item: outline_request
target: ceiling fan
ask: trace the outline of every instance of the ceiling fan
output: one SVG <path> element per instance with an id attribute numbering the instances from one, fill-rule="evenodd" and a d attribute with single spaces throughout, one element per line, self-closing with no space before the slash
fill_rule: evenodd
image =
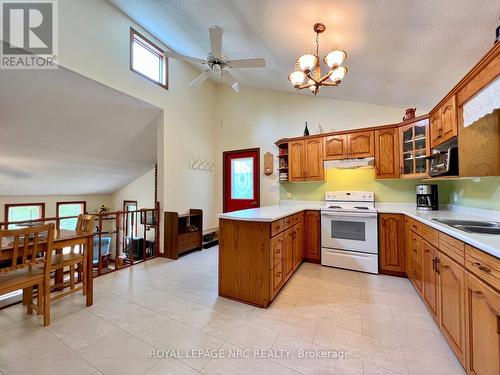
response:
<path id="1" fill-rule="evenodd" d="M 231 86 L 234 91 L 239 92 L 239 85 L 234 76 L 230 73 L 229 69 L 242 68 L 260 68 L 265 67 L 265 60 L 261 58 L 232 60 L 226 56 L 222 54 L 222 36 L 223 32 L 220 27 L 215 26 L 209 28 L 209 33 L 211 49 L 206 58 L 202 59 L 183 55 L 168 51 L 165 52 L 165 56 L 189 62 L 198 63 L 206 66 L 205 70 L 192 81 L 189 85 L 191 87 L 196 87 L 202 84 L 210 75 L 213 72 L 220 74 L 222 78 Z"/>

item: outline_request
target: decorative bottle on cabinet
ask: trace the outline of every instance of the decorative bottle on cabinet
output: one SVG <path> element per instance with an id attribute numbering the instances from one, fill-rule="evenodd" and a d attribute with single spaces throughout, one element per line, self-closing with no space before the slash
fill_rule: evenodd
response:
<path id="1" fill-rule="evenodd" d="M 305 122 L 305 126 L 304 133 L 303 132 L 304 136 L 309 136 L 310 134 L 308 128 L 307 122 Z"/>

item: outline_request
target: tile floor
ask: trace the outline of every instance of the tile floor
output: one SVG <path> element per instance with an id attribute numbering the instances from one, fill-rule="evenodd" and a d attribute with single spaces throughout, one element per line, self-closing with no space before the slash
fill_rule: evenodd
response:
<path id="1" fill-rule="evenodd" d="M 217 297 L 217 247 L 186 255 L 175 262 L 159 258 L 140 265 L 95 279 L 95 304 L 89 308 L 84 308 L 84 298 L 77 294 L 53 304 L 52 325 L 42 328 L 40 317 L 27 317 L 20 305 L 0 311 L 0 374 L 190 374 L 358 374 L 464 374 L 463 370 L 408 280 L 394 277 L 371 275 L 324 267 L 307 263 L 300 267 L 268 310 L 264 310 Z M 328 358 L 299 358 L 301 353 L 324 355 Z M 349 358 L 340 359 L 331 356 L 347 353 Z"/>

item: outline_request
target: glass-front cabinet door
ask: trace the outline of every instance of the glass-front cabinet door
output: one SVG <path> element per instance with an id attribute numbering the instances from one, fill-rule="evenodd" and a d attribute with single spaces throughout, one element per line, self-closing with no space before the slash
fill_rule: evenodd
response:
<path id="1" fill-rule="evenodd" d="M 429 122 L 427 118 L 413 123 L 406 125 L 400 127 L 400 155 L 401 159 L 400 164 L 401 168 L 400 173 L 402 178 L 418 178 L 428 176 L 428 162 L 427 158 L 430 154 L 430 146 L 428 134 L 428 128 Z"/>

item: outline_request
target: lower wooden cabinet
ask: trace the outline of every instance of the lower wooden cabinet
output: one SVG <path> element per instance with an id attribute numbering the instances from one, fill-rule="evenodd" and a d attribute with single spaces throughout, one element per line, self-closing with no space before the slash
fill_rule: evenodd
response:
<path id="1" fill-rule="evenodd" d="M 466 363 L 466 367 L 468 374 L 484 375 L 495 375 L 500 374 L 500 293 L 475 276 L 466 271 L 466 291 L 465 295 L 466 303 L 466 342 L 467 346 Z"/>
<path id="2" fill-rule="evenodd" d="M 400 214 L 379 214 L 379 273 L 402 276 L 406 275 L 405 254 L 405 216 Z"/>
<path id="3" fill-rule="evenodd" d="M 408 247 L 406 257 L 407 255 L 407 275 L 410 280 L 413 284 L 419 294 L 422 296 L 423 291 L 422 288 L 423 283 L 422 246 L 423 242 L 422 238 L 413 232 L 410 232 L 409 235 Z"/>
<path id="4" fill-rule="evenodd" d="M 424 240 L 422 243 L 422 254 L 423 262 L 422 260 L 423 283 L 422 291 L 424 302 L 427 306 L 434 320 L 438 321 L 438 299 L 439 291 L 437 267 L 438 257 L 438 250 Z"/>
<path id="5" fill-rule="evenodd" d="M 288 278 L 291 274 L 293 270 L 293 252 L 295 232 L 293 228 L 288 228 L 283 234 L 284 239 L 283 254 L 283 269 L 285 278 Z"/>
<path id="6" fill-rule="evenodd" d="M 306 210 L 304 214 L 303 247 L 304 251 L 303 256 L 307 261 L 316 263 L 320 263 L 321 257 L 321 249 L 320 244 L 321 240 L 320 233 L 321 228 L 320 227 L 320 210 Z"/>
<path id="7" fill-rule="evenodd" d="M 439 285 L 439 317 L 440 327 L 448 342 L 462 364 L 465 364 L 465 304 L 464 300 L 465 292 L 465 271 L 463 267 L 444 254 L 439 252 L 438 261 Z"/>
<path id="8" fill-rule="evenodd" d="M 298 224 L 293 227 L 294 232 L 293 237 L 293 248 L 292 257 L 293 269 L 295 269 L 301 264 L 303 257 L 303 228 L 302 223 Z"/>

